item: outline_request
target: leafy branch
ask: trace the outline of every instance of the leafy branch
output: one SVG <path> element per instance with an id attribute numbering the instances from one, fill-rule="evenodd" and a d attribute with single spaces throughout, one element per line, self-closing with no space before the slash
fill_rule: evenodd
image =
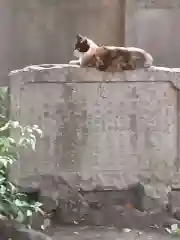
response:
<path id="1" fill-rule="evenodd" d="M 28 197 L 26 194 L 19 193 L 17 188 L 13 183 L 8 180 L 8 172 L 9 168 L 14 162 L 18 160 L 21 148 L 30 148 L 35 152 L 36 142 L 36 135 L 42 136 L 42 132 L 37 125 L 29 126 L 24 126 L 26 127 L 21 126 L 19 122 L 15 121 L 7 121 L 0 129 L 0 133 L 6 132 L 12 129 L 17 131 L 19 137 L 15 139 L 11 136 L 4 136 L 1 133 L 0 140 L 0 219 L 8 219 L 15 220 L 27 226 L 31 225 L 33 213 L 38 212 L 44 214 L 41 208 L 42 204 L 38 202 L 34 201 L 29 202 Z"/>

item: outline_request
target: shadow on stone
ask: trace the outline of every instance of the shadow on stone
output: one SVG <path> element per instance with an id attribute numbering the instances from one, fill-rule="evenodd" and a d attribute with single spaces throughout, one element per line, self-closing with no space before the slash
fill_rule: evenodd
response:
<path id="1" fill-rule="evenodd" d="M 23 227 L 19 224 L 15 222 L 12 221 L 0 220 L 0 239 L 3 240 L 10 240 L 8 239 L 17 240 L 51 240 L 51 237 L 48 236 L 41 232 L 36 231 L 32 229 L 27 229 Z"/>

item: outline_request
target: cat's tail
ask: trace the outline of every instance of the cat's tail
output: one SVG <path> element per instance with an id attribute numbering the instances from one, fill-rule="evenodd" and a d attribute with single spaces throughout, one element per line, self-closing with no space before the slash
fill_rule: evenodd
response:
<path id="1" fill-rule="evenodd" d="M 153 62 L 153 58 L 150 53 L 146 52 L 144 49 L 131 47 L 131 48 L 127 48 L 130 50 L 131 49 L 133 51 L 134 49 L 135 52 L 139 52 L 143 54 L 144 56 L 144 61 L 145 59 L 144 63 L 144 67 L 147 68 L 151 66 L 152 66 Z"/>
<path id="2" fill-rule="evenodd" d="M 134 47 L 121 47 L 107 46 L 107 48 L 111 50 L 115 50 L 115 51 L 119 49 L 125 51 L 123 50 L 128 51 L 133 54 L 131 55 L 136 57 L 134 58 L 140 59 L 143 55 L 144 61 L 144 67 L 146 68 L 152 66 L 153 62 L 153 57 L 150 55 L 152 54 L 150 54 L 143 49 Z"/>
<path id="3" fill-rule="evenodd" d="M 153 62 L 153 57 L 150 55 L 152 54 L 150 54 L 144 50 L 140 48 L 132 47 L 125 47 L 122 49 L 127 49 L 129 51 L 133 53 L 133 52 L 138 54 L 139 56 L 138 52 L 139 53 L 143 55 L 145 60 L 144 63 L 144 67 L 146 68 L 152 66 Z"/>
<path id="4" fill-rule="evenodd" d="M 147 53 L 149 52 L 144 51 L 145 60 L 144 67 L 148 67 L 152 66 L 153 62 L 153 56 L 152 58 L 151 54 Z"/>

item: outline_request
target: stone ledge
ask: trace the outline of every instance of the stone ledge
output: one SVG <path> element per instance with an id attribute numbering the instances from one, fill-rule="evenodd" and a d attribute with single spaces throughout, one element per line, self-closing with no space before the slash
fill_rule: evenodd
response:
<path id="1" fill-rule="evenodd" d="M 172 8 L 176 9 L 180 7 L 180 1 L 178 0 L 136 0 L 136 4 L 137 4 L 139 8 L 157 9 L 172 9 Z"/>
<path id="2" fill-rule="evenodd" d="M 180 89 L 180 68 L 171 68 L 159 67 L 153 66 L 147 69 L 142 69 L 131 71 L 117 72 L 113 73 L 109 72 L 100 72 L 95 69 L 89 68 L 81 68 L 75 65 L 61 64 L 43 64 L 41 65 L 36 65 L 28 66 L 22 69 L 12 71 L 9 75 L 11 79 L 12 74 L 14 79 L 17 74 L 17 81 L 21 80 L 20 84 L 29 83 L 40 83 L 53 82 L 51 83 L 60 82 L 142 82 L 146 81 L 151 82 L 161 82 L 170 81 L 176 88 Z M 28 73 L 28 77 L 24 78 L 19 78 L 19 74 L 25 74 Z"/>

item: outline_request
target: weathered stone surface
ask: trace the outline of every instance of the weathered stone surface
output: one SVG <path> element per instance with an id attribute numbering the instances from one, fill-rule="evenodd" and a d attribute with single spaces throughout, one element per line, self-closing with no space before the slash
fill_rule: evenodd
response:
<path id="1" fill-rule="evenodd" d="M 141 211 L 144 211 L 144 198 L 145 196 L 143 187 L 139 184 L 137 185 L 129 186 L 129 188 L 128 189 L 114 190 L 105 190 L 107 191 L 101 190 L 96 190 L 88 192 L 82 191 L 81 192 L 84 197 L 88 203 L 90 208 L 93 209 L 101 209 L 102 207 L 109 208 L 115 205 L 119 205 L 123 207 L 126 206 L 131 206 L 131 208 L 135 208 Z"/>
<path id="2" fill-rule="evenodd" d="M 81 69 L 64 65 L 29 66 L 24 69 L 12 72 L 10 76 L 11 108 L 11 116 L 24 124 L 38 124 L 44 133 L 43 140 L 38 140 L 36 153 L 28 152 L 23 152 L 20 160 L 12 169 L 10 176 L 17 182 L 23 179 L 31 179 L 35 175 L 50 175 L 55 177 L 61 176 L 73 189 L 80 188 L 84 191 L 91 191 L 97 188 L 105 190 L 123 189 L 139 182 L 144 186 L 146 195 L 164 202 L 167 200 L 167 189 L 171 184 L 179 162 L 179 139 L 178 124 L 179 106 L 178 89 L 180 85 L 180 69 L 173 69 L 153 67 L 148 70 L 129 71 L 122 73 L 105 73 L 90 69 Z M 49 187 L 43 189 L 42 196 L 53 195 L 53 209 L 56 204 L 57 190 L 52 183 Z"/>
<path id="3" fill-rule="evenodd" d="M 154 230 L 152 229 L 148 231 L 144 231 L 134 230 L 130 229 L 128 232 L 128 229 L 124 229 L 124 231 L 118 231 L 116 228 L 112 227 L 92 227 L 88 226 L 84 227 L 74 226 L 76 227 L 57 227 L 54 229 L 52 231 L 53 240 L 67 239 L 70 240 L 86 240 L 84 239 L 93 240 L 110 240 L 108 239 L 115 240 L 135 240 L 133 239 L 140 240 L 170 240 L 171 236 L 167 234 L 163 234 L 159 233 L 157 229 Z M 178 238 L 172 238 L 177 240 L 180 238 L 176 237 Z"/>
<path id="4" fill-rule="evenodd" d="M 180 208 L 176 208 L 176 209 L 173 215 L 174 215 L 175 218 L 180 221 Z"/>
<path id="5" fill-rule="evenodd" d="M 177 0 L 171 0 L 173 1 L 165 0 L 135 0 L 136 4 L 137 2 L 138 7 L 146 8 L 151 9 L 151 8 L 156 9 L 169 9 L 176 8 L 176 9 L 180 7 L 180 2 Z"/>
<path id="6" fill-rule="evenodd" d="M 51 240 L 52 238 L 40 232 L 38 232 L 34 230 L 30 229 L 32 230 L 26 229 L 18 229 L 16 233 L 15 232 L 13 236 L 12 234 L 12 239 L 15 240 Z"/>
<path id="7" fill-rule="evenodd" d="M 28 178 L 22 179 L 19 183 L 20 188 L 22 192 L 28 193 L 28 189 L 33 189 L 38 191 L 39 193 L 38 201 L 42 202 L 43 206 L 43 210 L 49 215 L 50 222 L 51 220 L 55 223 L 70 223 L 79 222 L 83 219 L 84 215 L 88 214 L 89 210 L 89 206 L 87 200 L 83 196 L 77 189 L 72 187 L 61 177 L 54 176 L 48 175 L 40 175 L 38 176 L 32 176 Z M 44 220 L 49 216 L 41 216 L 37 215 L 34 216 L 33 227 L 38 229 L 44 224 Z"/>
<path id="8" fill-rule="evenodd" d="M 41 232 L 36 231 L 31 229 L 28 229 L 24 228 L 20 225 L 19 224 L 12 221 L 6 221 L 0 220 L 0 239 L 5 240 L 11 240 L 9 239 L 16 240 L 51 240 L 52 238 L 48 236 Z"/>
<path id="9" fill-rule="evenodd" d="M 169 209 L 170 211 L 176 219 L 180 220 L 180 191 L 179 189 L 176 189 L 172 190 L 169 194 Z"/>
<path id="10" fill-rule="evenodd" d="M 32 195 L 33 192 L 38 192 L 38 198 L 33 199 L 43 202 L 43 208 L 47 214 L 44 216 L 38 214 L 34 214 L 32 227 L 35 229 L 40 229 L 46 219 L 49 221 L 49 225 L 60 224 L 88 224 L 97 226 L 98 225 L 109 225 L 116 224 L 116 219 L 107 217 L 112 210 L 114 213 L 113 207 L 119 206 L 122 210 L 123 208 L 136 209 L 142 211 L 147 210 L 151 210 L 157 207 L 156 199 L 152 199 L 145 195 L 143 186 L 139 184 L 130 186 L 128 189 L 115 190 L 110 190 L 106 191 L 98 189 L 91 191 L 86 192 L 81 189 L 71 188 L 66 181 L 59 177 L 47 176 L 35 176 L 30 179 L 21 179 L 20 183 L 21 187 L 21 192 L 27 193 L 31 198 L 36 195 Z M 121 215 L 119 215 L 118 219 L 121 218 L 123 219 Z M 51 226 L 47 226 L 48 229 Z"/>

